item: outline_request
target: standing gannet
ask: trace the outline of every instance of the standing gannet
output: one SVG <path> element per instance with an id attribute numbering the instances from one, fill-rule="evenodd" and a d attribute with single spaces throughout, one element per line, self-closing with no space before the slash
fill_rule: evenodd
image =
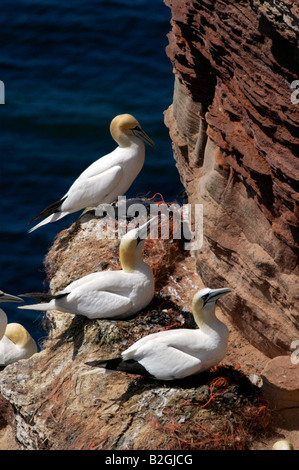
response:
<path id="1" fill-rule="evenodd" d="M 7 324 L 7 314 L 0 308 L 0 367 L 4 367 L 21 359 L 27 359 L 37 352 L 37 346 L 34 340 L 25 328 L 21 325 L 17 323 L 11 323 Z M 23 300 L 19 297 L 4 293 L 5 292 L 0 291 L 0 302 L 23 302 Z"/>
<path id="2" fill-rule="evenodd" d="M 228 328 L 215 315 L 215 304 L 220 297 L 232 291 L 228 288 L 214 289 L 204 288 L 194 295 L 192 306 L 192 310 L 195 321 L 200 329 L 179 329 L 163 331 L 143 337 L 123 352 L 120 357 L 113 359 L 92 361 L 85 364 L 112 370 L 119 370 L 124 372 L 147 376 L 161 380 L 170 380 L 181 379 L 204 371 L 219 363 L 226 354 L 228 335 Z"/>
<path id="3" fill-rule="evenodd" d="M 112 152 L 102 157 L 89 166 L 75 181 L 65 195 L 58 201 L 53 203 L 30 221 L 30 223 L 39 218 L 45 219 L 29 230 L 29 233 L 41 226 L 58 220 L 67 215 L 89 207 L 95 207 L 103 203 L 111 203 L 119 197 L 125 194 L 143 167 L 145 156 L 145 149 L 143 141 L 154 147 L 153 142 L 142 129 L 137 120 L 131 114 L 123 114 L 115 117 L 110 124 L 110 131 L 113 138 L 119 146 Z"/>
<path id="4" fill-rule="evenodd" d="M 151 228 L 151 223 L 157 215 L 138 228 L 131 230 L 122 237 L 119 249 L 121 270 L 97 272 L 89 274 L 73 282 L 63 290 L 54 295 L 48 294 L 23 294 L 24 297 L 31 297 L 42 301 L 48 299 L 47 303 L 23 306 L 18 308 L 46 311 L 53 310 L 82 315 L 90 319 L 102 318 L 109 319 L 121 319 L 129 317 L 141 310 L 150 303 L 154 295 L 154 279 L 151 267 L 143 261 L 142 254 L 145 238 Z"/>

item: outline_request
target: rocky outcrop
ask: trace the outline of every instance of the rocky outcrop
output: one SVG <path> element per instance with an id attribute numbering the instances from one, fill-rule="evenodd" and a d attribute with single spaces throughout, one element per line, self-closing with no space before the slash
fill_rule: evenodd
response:
<path id="1" fill-rule="evenodd" d="M 197 269 L 206 285 L 216 287 L 225 284 L 233 288 L 235 295 L 223 300 L 224 310 L 239 330 L 258 348 L 270 357 L 288 353 L 292 340 L 298 338 L 299 300 L 298 279 L 298 251 L 299 105 L 292 97 L 292 84 L 298 77 L 298 5 L 290 0 L 275 1 L 257 0 L 253 1 L 191 0 L 187 2 L 164 0 L 171 9 L 172 23 L 167 53 L 173 64 L 175 75 L 175 85 L 173 103 L 165 113 L 165 122 L 169 128 L 178 169 L 190 202 L 204 204 L 204 244 L 197 254 Z"/>
<path id="2" fill-rule="evenodd" d="M 195 270 L 195 260 L 183 250 L 179 241 L 147 240 L 144 250 L 145 259 L 153 268 L 156 284 L 155 297 L 149 306 L 132 319 L 124 321 L 93 320 L 65 313 L 48 312 L 39 316 L 47 324 L 48 332 L 40 352 L 29 359 L 8 366 L 1 372 L 0 389 L 0 429 L 7 422 L 15 437 L 16 444 L 20 449 L 45 450 L 102 450 L 247 449 L 269 429 L 270 419 L 269 409 L 258 388 L 251 383 L 238 364 L 241 356 L 235 354 L 236 343 L 234 336 L 230 348 L 234 352 L 224 363 L 207 372 L 184 381 L 166 383 L 118 372 L 106 372 L 86 366 L 87 361 L 107 357 L 114 357 L 140 337 L 167 328 L 195 327 L 190 311 L 192 295 L 200 288 L 200 279 Z M 52 293 L 56 292 L 74 279 L 90 272 L 119 268 L 118 253 L 119 239 L 102 239 L 103 227 L 100 221 L 87 213 L 82 220 L 58 235 L 46 258 L 45 263 Z"/>
<path id="3" fill-rule="evenodd" d="M 262 373 L 262 391 L 272 409 L 279 413 L 279 419 L 283 426 L 287 428 L 298 430 L 299 410 L 299 366 L 298 362 L 291 361 L 289 357 L 285 356 L 277 356 L 277 357 L 269 361 L 266 365 Z"/>

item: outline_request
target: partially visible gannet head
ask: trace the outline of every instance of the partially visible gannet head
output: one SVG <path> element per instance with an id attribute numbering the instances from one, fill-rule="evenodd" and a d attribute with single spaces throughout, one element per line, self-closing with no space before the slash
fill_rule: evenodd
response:
<path id="1" fill-rule="evenodd" d="M 121 147 L 128 147 L 131 143 L 130 137 L 135 136 L 144 141 L 150 145 L 154 147 L 155 145 L 153 142 L 143 130 L 138 122 L 132 115 L 128 114 L 123 114 L 115 117 L 111 122 L 110 127 L 110 131 L 113 138 Z"/>
<path id="2" fill-rule="evenodd" d="M 4 292 L 0 290 L 0 301 L 1 303 L 8 302 L 24 302 L 22 301 L 24 300 L 19 297 L 10 294 L 4 293 Z M 1 340 L 5 333 L 7 325 L 7 316 L 5 312 L 1 309 L 0 310 L 0 340 Z"/>
<path id="3" fill-rule="evenodd" d="M 202 289 L 194 295 L 192 304 L 192 308 L 193 312 L 198 312 L 204 309 L 204 307 L 209 306 L 213 307 L 218 299 L 222 296 L 232 291 L 230 288 L 225 288 L 215 289 L 205 288 L 203 289 Z"/>
<path id="4" fill-rule="evenodd" d="M 5 333 L 5 332 L 7 325 L 7 316 L 5 312 L 1 309 L 0 310 L 0 340 L 2 339 Z"/>
<path id="5" fill-rule="evenodd" d="M 33 354 L 37 352 L 37 347 L 35 342 L 31 336 L 25 328 L 21 325 L 17 323 L 9 323 L 6 328 L 5 335 L 10 340 L 17 346 L 28 351 L 27 357 L 29 357 Z"/>
<path id="6" fill-rule="evenodd" d="M 119 249 L 120 259 L 121 264 L 124 271 L 129 272 L 133 271 L 142 259 L 142 251 L 144 244 L 146 238 L 150 231 L 152 227 L 152 223 L 159 217 L 155 216 L 144 224 L 139 227 L 129 231 L 122 237 Z"/>
<path id="7" fill-rule="evenodd" d="M 272 450 L 294 450 L 292 443 L 286 440 L 279 440 L 273 445 Z"/>
<path id="8" fill-rule="evenodd" d="M 4 292 L 0 290 L 0 302 L 24 302 L 22 301 L 24 300 L 19 297 L 5 293 Z"/>

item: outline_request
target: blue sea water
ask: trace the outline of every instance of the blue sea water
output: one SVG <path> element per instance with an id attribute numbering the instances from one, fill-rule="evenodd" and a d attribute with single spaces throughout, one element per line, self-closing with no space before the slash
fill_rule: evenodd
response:
<path id="1" fill-rule="evenodd" d="M 75 178 L 93 161 L 111 151 L 116 146 L 109 133 L 110 120 L 116 115 L 127 112 L 133 114 L 156 144 L 156 149 L 146 146 L 146 161 L 143 169 L 129 190 L 127 196 L 161 192 L 166 200 L 174 200 L 182 188 L 173 158 L 168 131 L 164 124 L 163 113 L 172 102 L 173 86 L 172 66 L 166 55 L 167 34 L 170 29 L 170 11 L 161 0 L 74 0 L 70 2 L 58 0 L 1 0 L 0 79 L 5 83 L 5 104 L 0 106 L 0 152 L 1 156 L 0 179 L 1 196 L 0 211 L 0 289 L 13 294 L 35 291 L 47 291 L 43 260 L 57 233 L 71 224 L 81 213 L 76 213 L 52 224 L 46 225 L 30 235 L 28 221 L 48 205 L 62 197 Z M 2 304 L 11 321 L 22 322 L 37 341 L 46 336 L 41 325 L 42 313 L 17 310 L 17 304 Z"/>

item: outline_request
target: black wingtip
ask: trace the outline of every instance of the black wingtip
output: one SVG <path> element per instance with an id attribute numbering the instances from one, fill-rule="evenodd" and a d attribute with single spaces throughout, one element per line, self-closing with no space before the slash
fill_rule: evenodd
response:
<path id="1" fill-rule="evenodd" d="M 27 293 L 19 294 L 20 298 L 21 297 L 29 298 L 37 300 L 41 302 L 49 302 L 54 299 L 58 299 L 68 295 L 70 293 L 68 292 L 57 294 L 44 293 L 36 292 L 29 292 L 31 293 Z"/>
<path id="2" fill-rule="evenodd" d="M 116 359 L 97 360 L 86 362 L 85 364 L 92 367 L 108 368 L 111 370 L 118 370 L 118 367 L 121 362 L 122 362 L 122 358 L 114 358 Z"/>
<path id="3" fill-rule="evenodd" d="M 18 296 L 26 298 L 31 298 L 36 299 L 38 300 L 40 296 L 44 295 L 40 293 L 31 292 L 33 293 L 24 293 L 18 294 Z"/>
<path id="4" fill-rule="evenodd" d="M 40 218 L 45 218 L 51 215 L 56 212 L 58 212 L 58 209 L 62 204 L 65 200 L 67 196 L 65 196 L 65 197 L 57 201 L 56 201 L 47 207 L 36 216 L 32 219 L 29 222 L 29 224 Z"/>
<path id="5" fill-rule="evenodd" d="M 125 361 L 120 357 L 116 358 L 103 360 L 97 360 L 84 363 L 92 367 L 97 367 L 104 368 L 110 370 L 115 370 L 131 374 L 154 378 L 143 366 L 133 359 Z"/>
<path id="6" fill-rule="evenodd" d="M 98 366 L 100 367 L 102 361 L 87 361 L 89 362 L 85 362 L 85 364 L 92 367 L 96 367 Z M 105 362 L 106 364 L 106 361 Z"/>

